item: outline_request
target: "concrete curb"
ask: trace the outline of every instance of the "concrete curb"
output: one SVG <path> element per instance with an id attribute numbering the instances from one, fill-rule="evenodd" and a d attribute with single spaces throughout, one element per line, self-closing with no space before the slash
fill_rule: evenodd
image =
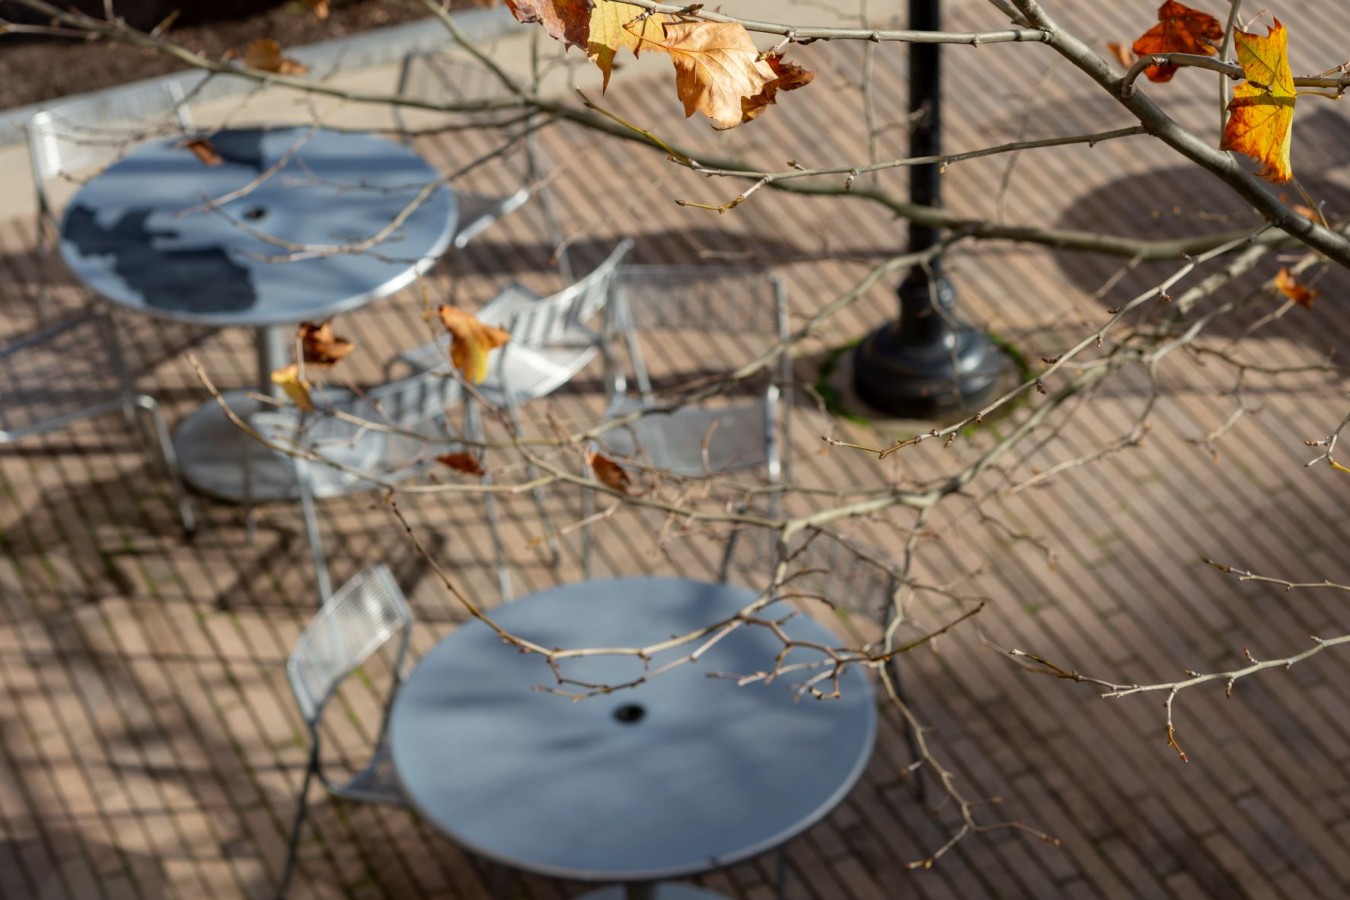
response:
<path id="1" fill-rule="evenodd" d="M 396 62 L 409 52 L 447 46 L 452 40 L 437 20 L 429 18 L 286 50 L 288 55 L 307 65 L 320 81 L 342 73 Z M 96 96 L 114 97 L 123 93 L 133 93 L 153 84 L 177 82 L 193 102 L 213 100 L 256 90 L 256 83 L 243 78 L 217 77 L 194 69 L 12 109 L 0 113 L 0 148 L 25 141 L 25 125 L 36 112 L 54 105 Z M 520 26 L 503 7 L 489 9 L 473 9 L 455 13 L 456 22 L 475 43 L 490 41 Z"/>

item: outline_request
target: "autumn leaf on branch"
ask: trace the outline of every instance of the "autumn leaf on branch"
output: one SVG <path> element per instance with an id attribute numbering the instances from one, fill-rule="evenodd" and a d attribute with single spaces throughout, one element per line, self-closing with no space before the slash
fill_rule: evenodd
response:
<path id="1" fill-rule="evenodd" d="M 505 0 L 506 6 L 518 21 L 529 24 L 539 23 L 552 38 L 587 50 L 592 18 L 593 0 Z"/>
<path id="2" fill-rule="evenodd" d="M 1321 293 L 1320 289 L 1313 288 L 1299 281 L 1290 268 L 1286 266 L 1280 269 L 1275 278 L 1275 285 L 1279 292 L 1296 304 L 1306 307 L 1311 307 L 1313 300 Z"/>
<path id="3" fill-rule="evenodd" d="M 664 49 L 672 58 L 676 71 L 676 88 L 688 118 L 697 110 L 707 116 L 717 130 L 729 129 L 747 120 L 743 104 L 761 95 L 766 86 L 778 79 L 774 69 L 763 60 L 745 28 L 737 23 L 692 22 L 664 24 Z"/>
<path id="4" fill-rule="evenodd" d="M 194 138 L 187 141 L 183 146 L 191 152 L 201 164 L 208 166 L 217 166 L 223 163 L 223 158 L 211 142 L 204 138 Z"/>
<path id="5" fill-rule="evenodd" d="M 243 57 L 244 64 L 249 68 L 289 76 L 304 75 L 308 70 L 307 66 L 291 58 L 283 56 L 281 46 L 275 39 L 263 38 L 251 42 Z"/>
<path id="6" fill-rule="evenodd" d="M 318 19 L 325 20 L 329 17 L 330 11 L 330 0 L 304 0 L 305 4 L 312 10 Z"/>
<path id="7" fill-rule="evenodd" d="M 303 411 L 313 411 L 315 407 L 311 395 L 312 385 L 301 374 L 299 365 L 293 364 L 272 371 L 271 376 L 271 381 L 283 390 L 286 395 L 290 398 L 297 408 Z"/>
<path id="8" fill-rule="evenodd" d="M 436 457 L 437 461 L 446 466 L 463 473 L 478 476 L 483 476 L 485 472 L 477 458 L 472 454 L 460 451 L 440 455 Z"/>
<path id="9" fill-rule="evenodd" d="M 302 358 L 307 365 L 329 368 L 339 362 L 355 349 L 356 345 L 352 340 L 335 336 L 330 320 L 317 325 L 307 322 L 302 323 L 298 328 L 298 337 L 301 344 Z"/>
<path id="10" fill-rule="evenodd" d="M 1158 10 L 1158 23 L 1133 43 L 1131 50 L 1140 57 L 1163 53 L 1187 53 L 1213 56 L 1223 36 L 1223 27 L 1216 17 L 1185 6 L 1175 0 L 1166 0 Z M 1147 78 L 1155 82 L 1169 82 L 1178 68 L 1174 65 L 1148 66 L 1144 71 Z"/>
<path id="11" fill-rule="evenodd" d="M 472 383 L 481 384 L 488 374 L 488 360 L 490 351 L 507 343 L 510 334 L 504 330 L 484 323 L 471 314 L 452 306 L 442 304 L 437 311 L 442 323 L 452 337 L 450 352 L 452 364 Z"/>
<path id="12" fill-rule="evenodd" d="M 1294 112 L 1295 86 L 1287 55 L 1287 31 L 1276 18 L 1265 36 L 1238 31 L 1233 34 L 1239 63 L 1247 79 L 1234 87 L 1234 95 L 1227 108 L 1230 114 L 1224 129 L 1220 148 L 1245 154 L 1261 164 L 1257 176 L 1272 182 L 1281 183 L 1291 180 L 1290 153 L 1291 129 Z"/>
<path id="13" fill-rule="evenodd" d="M 597 0 L 591 14 L 586 51 L 603 73 L 602 92 L 607 90 L 615 56 L 620 49 L 628 48 L 636 58 L 644 48 L 663 51 L 663 24 L 671 20 L 669 16 L 662 14 L 645 15 L 647 9 L 617 0 Z"/>
<path id="14" fill-rule="evenodd" d="M 598 480 L 606 486 L 622 494 L 629 494 L 631 483 L 629 475 L 618 463 L 603 455 L 595 452 L 587 453 L 587 462 Z"/>
<path id="15" fill-rule="evenodd" d="M 748 121 L 759 116 L 768 105 L 775 103 L 777 92 L 794 90 L 809 84 L 814 78 L 814 72 L 783 60 L 781 54 L 772 54 L 765 55 L 764 60 L 778 77 L 766 84 L 760 93 L 754 97 L 743 100 L 743 121 Z"/>

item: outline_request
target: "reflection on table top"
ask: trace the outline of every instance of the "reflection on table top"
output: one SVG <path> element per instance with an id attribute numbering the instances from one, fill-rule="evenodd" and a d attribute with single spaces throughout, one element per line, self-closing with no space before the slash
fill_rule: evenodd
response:
<path id="1" fill-rule="evenodd" d="M 556 683 L 545 658 L 516 651 L 478 621 L 446 636 L 419 664 L 395 701 L 389 734 L 394 762 L 410 800 L 428 820 L 474 852 L 533 872 L 588 880 L 641 881 L 705 872 L 776 847 L 820 819 L 842 800 L 860 775 L 871 752 L 877 720 L 870 684 L 856 667 L 843 675 L 841 700 L 800 699 L 794 688 L 804 676 L 786 675 L 772 683 L 740 686 L 711 672 L 748 673 L 772 668 L 783 642 L 765 627 L 743 625 L 713 644 L 696 663 L 682 665 L 635 688 L 576 702 L 534 687 Z M 639 647 L 726 620 L 755 598 L 739 588 L 667 578 L 630 578 L 568 585 L 531 595 L 492 612 L 494 620 L 512 633 L 546 647 Z M 626 654 L 562 661 L 565 676 L 599 684 L 628 681 L 644 671 L 640 660 Z M 791 638 L 835 643 L 820 624 L 800 614 L 784 625 Z M 696 644 L 655 654 L 652 667 L 689 653 Z M 788 664 L 823 658 L 820 652 L 794 648 Z M 779 605 L 769 612 L 780 616 L 790 611 Z"/>
<path id="2" fill-rule="evenodd" d="M 453 191 L 439 186 L 382 240 L 364 252 L 335 252 L 283 263 L 275 260 L 299 248 L 351 245 L 378 236 L 437 180 L 439 174 L 409 148 L 373 135 L 306 128 L 224 130 L 207 136 L 222 162 L 204 165 L 180 137 L 144 144 L 80 188 L 63 215 L 61 253 L 74 274 L 111 301 L 158 316 L 211 325 L 275 325 L 319 318 L 354 308 L 399 289 L 433 264 L 449 244 L 457 217 Z"/>

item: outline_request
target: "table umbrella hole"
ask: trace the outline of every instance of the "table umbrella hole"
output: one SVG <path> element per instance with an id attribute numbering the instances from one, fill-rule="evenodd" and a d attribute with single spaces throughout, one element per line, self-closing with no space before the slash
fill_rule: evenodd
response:
<path id="1" fill-rule="evenodd" d="M 615 709 L 613 713 L 614 718 L 618 721 L 625 724 L 634 724 L 642 720 L 646 716 L 646 711 L 645 707 L 635 704 L 625 704 Z"/>
<path id="2" fill-rule="evenodd" d="M 243 213 L 243 218 L 250 221 L 255 221 L 263 219 L 269 213 L 265 206 L 253 206 L 246 209 Z"/>

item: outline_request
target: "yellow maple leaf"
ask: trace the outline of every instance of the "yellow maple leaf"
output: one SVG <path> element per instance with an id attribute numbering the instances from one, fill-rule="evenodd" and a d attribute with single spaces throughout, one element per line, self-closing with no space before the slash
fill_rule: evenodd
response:
<path id="1" fill-rule="evenodd" d="M 1276 18 L 1265 36 L 1235 30 L 1234 37 L 1238 60 L 1245 73 L 1245 81 L 1235 86 L 1233 98 L 1228 105 L 1229 117 L 1225 126 L 1220 147 L 1247 155 L 1262 165 L 1257 176 L 1273 182 L 1282 183 L 1291 180 L 1290 153 L 1291 129 L 1294 112 L 1295 88 L 1287 53 L 1287 31 Z"/>
<path id="2" fill-rule="evenodd" d="M 300 367 L 296 364 L 292 364 L 273 371 L 271 375 L 272 382 L 281 388 L 284 392 L 301 411 L 313 411 L 315 407 L 311 395 L 311 385 L 301 374 Z"/>
<path id="3" fill-rule="evenodd" d="M 504 330 L 484 323 L 471 314 L 455 307 L 442 304 L 438 309 L 438 314 L 444 326 L 451 335 L 451 363 L 472 383 L 481 384 L 488 374 L 488 360 L 490 351 L 507 343 L 510 334 Z"/>
<path id="4" fill-rule="evenodd" d="M 607 89 L 616 53 L 621 49 L 628 48 L 636 58 L 643 49 L 664 50 L 662 24 L 671 20 L 669 16 L 662 14 L 642 15 L 648 11 L 642 7 L 617 0 L 596 0 L 596 5 L 591 12 L 587 50 L 588 57 L 592 58 L 603 73 L 602 92 Z"/>
<path id="5" fill-rule="evenodd" d="M 672 58 L 676 71 L 676 90 L 689 117 L 697 110 L 707 116 L 717 130 L 729 129 L 744 122 L 743 101 L 760 95 L 765 86 L 777 78 L 773 69 L 762 59 L 747 30 L 740 23 L 686 22 L 682 23 L 665 23 L 663 48 Z"/>

